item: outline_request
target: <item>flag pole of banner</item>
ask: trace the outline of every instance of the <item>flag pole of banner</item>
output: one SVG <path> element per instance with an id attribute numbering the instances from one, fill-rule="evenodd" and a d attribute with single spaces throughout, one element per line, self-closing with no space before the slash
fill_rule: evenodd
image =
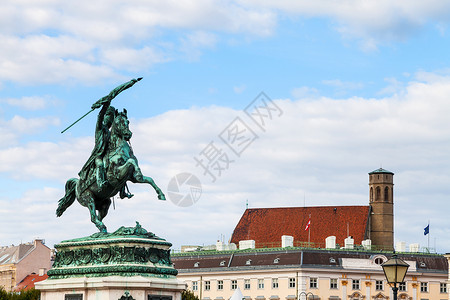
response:
<path id="1" fill-rule="evenodd" d="M 424 235 L 428 235 L 429 233 L 429 223 L 424 229 Z"/>
<path id="2" fill-rule="evenodd" d="M 311 215 L 310 215 L 307 223 L 304 230 L 306 231 L 309 230 L 311 223 Z"/>
<path id="3" fill-rule="evenodd" d="M 430 236 L 429 232 L 430 226 L 430 222 L 429 220 L 428 224 L 424 229 L 424 235 L 428 235 L 428 251 L 429 249 L 429 242 Z"/>
<path id="4" fill-rule="evenodd" d="M 311 215 L 310 213 L 309 218 L 304 230 L 307 231 L 308 231 L 308 245 L 310 242 L 310 231 L 311 219 Z"/>

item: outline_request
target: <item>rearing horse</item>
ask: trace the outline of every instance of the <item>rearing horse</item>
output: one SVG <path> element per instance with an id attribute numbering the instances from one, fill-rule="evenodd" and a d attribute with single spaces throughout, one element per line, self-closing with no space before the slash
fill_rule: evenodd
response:
<path id="1" fill-rule="evenodd" d="M 111 129 L 111 136 L 109 141 L 104 159 L 107 170 L 106 174 L 107 182 L 100 188 L 95 180 L 86 180 L 74 178 L 67 180 L 65 187 L 65 196 L 58 201 L 58 206 L 56 213 L 58 217 L 77 199 L 79 203 L 89 209 L 91 220 L 101 232 L 107 232 L 106 227 L 102 221 L 107 214 L 111 203 L 111 198 L 119 192 L 121 198 L 129 197 L 133 196 L 125 194 L 125 187 L 127 180 L 136 183 L 148 183 L 154 188 L 160 200 L 165 200 L 165 196 L 159 187 L 156 185 L 151 177 L 144 176 L 139 168 L 137 159 L 134 155 L 129 143 L 132 133 L 129 128 L 129 122 L 126 109 L 115 116 Z"/>

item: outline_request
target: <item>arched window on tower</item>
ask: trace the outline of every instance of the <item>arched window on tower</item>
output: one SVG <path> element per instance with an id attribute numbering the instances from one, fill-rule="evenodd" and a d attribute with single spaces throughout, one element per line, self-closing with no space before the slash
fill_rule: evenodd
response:
<path id="1" fill-rule="evenodd" d="M 370 190 L 370 202 L 373 202 L 373 187 L 371 187 Z"/>
<path id="2" fill-rule="evenodd" d="M 389 202 L 389 188 L 387 187 L 385 187 L 384 194 L 384 200 L 385 202 Z"/>
<path id="3" fill-rule="evenodd" d="M 376 192 L 375 201 L 379 201 L 381 197 L 381 191 L 380 187 L 376 187 Z"/>

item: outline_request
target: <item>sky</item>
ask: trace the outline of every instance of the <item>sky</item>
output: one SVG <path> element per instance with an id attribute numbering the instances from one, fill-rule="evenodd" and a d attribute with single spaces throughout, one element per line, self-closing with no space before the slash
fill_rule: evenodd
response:
<path id="1" fill-rule="evenodd" d="M 167 201 L 159 201 L 151 186 L 129 183 L 132 199 L 114 198 L 114 203 L 104 221 L 110 233 L 122 226 L 132 227 L 137 220 L 144 228 L 169 241 L 178 249 L 183 245 L 210 245 L 221 239 L 227 242 L 246 208 L 336 205 L 369 205 L 368 173 L 381 167 L 394 173 L 395 242 L 417 243 L 439 253 L 450 253 L 450 116 L 450 3 L 442 0 L 420 1 L 340 1 L 228 0 L 153 1 L 141 0 L 58 1 L 5 0 L 0 3 L 0 216 L 0 245 L 12 245 L 42 237 L 50 247 L 63 240 L 91 235 L 98 230 L 91 222 L 87 209 L 76 202 L 58 219 L 55 215 L 58 200 L 64 196 L 65 181 L 77 175 L 93 148 L 97 109 L 61 135 L 62 130 L 90 110 L 91 105 L 119 85 L 133 78 L 144 78 L 115 98 L 111 104 L 119 110 L 127 108 L 132 134 L 131 145 L 144 175 L 152 177 L 167 196 Z M 430 235 L 424 236 L 424 229 L 429 223 Z"/>

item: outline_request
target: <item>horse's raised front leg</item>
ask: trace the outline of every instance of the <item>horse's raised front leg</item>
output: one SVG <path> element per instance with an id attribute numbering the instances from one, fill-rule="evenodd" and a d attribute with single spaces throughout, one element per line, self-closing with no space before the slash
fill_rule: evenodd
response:
<path id="1" fill-rule="evenodd" d="M 158 196 L 158 199 L 161 200 L 166 200 L 165 196 L 161 189 L 159 188 L 151 177 L 146 176 L 142 175 L 142 174 L 138 168 L 139 172 L 134 172 L 132 179 L 130 180 L 134 183 L 147 183 L 151 185 L 155 190 Z"/>
<path id="2" fill-rule="evenodd" d="M 162 200 L 166 200 L 164 193 L 162 191 L 156 184 L 151 177 L 144 176 L 141 171 L 137 163 L 136 159 L 131 158 L 126 161 L 126 163 L 121 166 L 117 168 L 120 175 L 123 176 L 132 170 L 132 174 L 130 180 L 134 183 L 147 183 L 151 185 L 155 190 L 158 196 L 158 199 Z"/>

